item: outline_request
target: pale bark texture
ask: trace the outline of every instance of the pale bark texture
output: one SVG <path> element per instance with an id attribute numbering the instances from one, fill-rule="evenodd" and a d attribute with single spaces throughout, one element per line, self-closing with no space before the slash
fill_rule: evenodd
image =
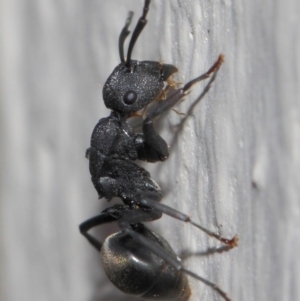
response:
<path id="1" fill-rule="evenodd" d="M 239 235 L 239 247 L 229 252 L 207 256 L 192 256 L 183 262 L 187 268 L 220 285 L 234 301 L 265 301 L 300 300 L 300 175 L 300 17 L 300 4 L 298 0 L 253 1 L 213 0 L 152 0 L 147 26 L 136 44 L 132 57 L 139 60 L 159 60 L 176 65 L 179 70 L 176 80 L 183 83 L 206 71 L 222 52 L 225 56 L 225 61 L 209 93 L 190 113 L 182 127 L 178 126 L 185 117 L 171 111 L 158 121 L 158 129 L 170 146 L 170 159 L 163 163 L 143 165 L 162 188 L 164 195 L 163 202 L 190 215 L 198 223 L 227 237 Z M 109 114 L 102 101 L 102 87 L 112 70 L 119 62 L 117 39 L 129 10 L 135 11 L 134 25 L 141 13 L 143 0 L 74 1 L 2 0 L 0 7 L 1 52 L 0 129 L 1 152 L 0 221 L 0 297 L 1 301 L 131 301 L 135 299 L 118 292 L 103 273 L 100 257 L 79 233 L 78 226 L 84 220 L 97 214 L 108 205 L 105 200 L 99 200 L 90 181 L 88 162 L 84 157 L 93 128 L 99 119 Z M 195 254 L 220 244 L 191 226 L 164 216 L 162 220 L 148 224 L 167 239 L 178 254 L 185 250 Z M 190 279 L 192 294 L 190 301 L 222 300 L 216 293 L 200 282 Z M 187 113 L 205 86 L 201 82 L 175 110 Z M 101 239 L 118 228 L 111 225 L 95 231 Z"/>

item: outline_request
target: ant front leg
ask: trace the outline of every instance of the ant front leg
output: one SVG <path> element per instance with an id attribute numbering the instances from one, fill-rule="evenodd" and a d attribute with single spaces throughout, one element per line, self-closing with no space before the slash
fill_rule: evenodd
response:
<path id="1" fill-rule="evenodd" d="M 138 154 L 138 159 L 150 162 L 164 161 L 168 158 L 169 154 L 168 146 L 166 142 L 155 130 L 151 121 L 143 124 L 143 133 L 136 134 L 135 140 L 135 144 Z"/>
<path id="2" fill-rule="evenodd" d="M 143 134 L 136 135 L 136 144 L 138 151 L 139 155 L 139 159 L 144 160 L 150 162 L 165 161 L 169 155 L 168 146 L 164 139 L 156 132 L 153 126 L 153 120 L 160 115 L 168 111 L 175 105 L 184 97 L 188 94 L 189 89 L 195 84 L 210 77 L 212 73 L 213 75 L 206 88 L 202 94 L 202 97 L 207 93 L 212 83 L 215 79 L 218 71 L 224 60 L 224 56 L 221 54 L 218 59 L 210 69 L 205 73 L 193 80 L 184 85 L 184 87 L 175 91 L 173 94 L 168 97 L 155 108 L 145 119 L 143 123 Z"/>
<path id="3" fill-rule="evenodd" d="M 152 122 L 147 123 L 143 122 L 143 133 L 136 136 L 135 142 L 138 152 L 138 159 L 150 162 L 165 161 L 169 155 L 168 146 L 166 142 L 155 130 Z"/>
<path id="4" fill-rule="evenodd" d="M 144 124 L 152 124 L 153 120 L 160 115 L 164 113 L 170 109 L 174 106 L 183 98 L 188 94 L 191 87 L 195 84 L 210 77 L 213 73 L 213 76 L 209 83 L 209 87 L 215 79 L 218 71 L 224 61 L 224 55 L 220 54 L 217 61 L 214 64 L 207 72 L 196 78 L 190 81 L 181 88 L 177 90 L 171 95 L 157 106 L 146 118 L 144 122 Z M 206 88 L 205 93 L 209 92 Z"/>

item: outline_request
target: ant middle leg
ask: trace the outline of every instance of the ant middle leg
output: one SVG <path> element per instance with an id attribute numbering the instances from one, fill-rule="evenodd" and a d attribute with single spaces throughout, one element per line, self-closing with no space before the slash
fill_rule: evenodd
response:
<path id="1" fill-rule="evenodd" d="M 223 245 L 221 246 L 209 248 L 203 251 L 192 252 L 188 249 L 184 249 L 180 252 L 179 256 L 183 261 L 186 260 L 191 257 L 204 257 L 210 256 L 215 254 L 219 254 L 230 251 L 232 248 L 232 247 L 227 245 Z"/>
<path id="2" fill-rule="evenodd" d="M 204 232 L 208 235 L 220 241 L 225 244 L 229 248 L 233 248 L 237 246 L 238 242 L 238 237 L 236 236 L 230 239 L 224 238 L 217 234 L 207 229 L 191 220 L 191 218 L 187 215 L 166 205 L 160 203 L 155 200 L 151 199 L 151 193 L 142 193 L 137 199 L 137 203 L 147 207 L 152 208 L 158 211 L 174 218 L 182 221 L 187 222 L 196 227 Z"/>

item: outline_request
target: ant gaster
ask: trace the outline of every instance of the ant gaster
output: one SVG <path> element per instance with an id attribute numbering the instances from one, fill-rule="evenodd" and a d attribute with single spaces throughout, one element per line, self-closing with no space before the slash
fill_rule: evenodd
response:
<path id="1" fill-rule="evenodd" d="M 131 59 L 132 50 L 139 35 L 147 23 L 146 16 L 149 10 L 150 0 L 145 0 L 143 12 L 135 28 L 130 41 L 126 59 L 123 48 L 126 37 L 130 34 L 128 28 L 134 13 L 130 12 L 119 37 L 119 53 L 121 62 L 114 70 L 107 80 L 103 88 L 103 97 L 106 107 L 112 110 L 110 116 L 99 121 L 92 134 L 90 147 L 85 154 L 88 159 L 92 182 L 98 193 L 99 198 L 105 198 L 109 201 L 114 197 L 120 197 L 124 204 L 117 204 L 104 210 L 98 215 L 80 224 L 80 231 L 95 248 L 100 251 L 104 269 L 108 277 L 114 285 L 124 292 L 144 300 L 176 300 L 187 301 L 191 293 L 186 275 L 193 277 L 204 283 L 220 294 L 226 301 L 230 300 L 224 292 L 215 284 L 184 268 L 182 264 L 166 240 L 142 224 L 161 218 L 163 213 L 179 220 L 189 223 L 225 244 L 229 249 L 237 245 L 237 237 L 230 239 L 225 239 L 195 223 L 187 215 L 160 203 L 162 198 L 161 189 L 146 170 L 136 164 L 136 159 L 150 162 L 165 161 L 169 156 L 167 143 L 155 130 L 153 126 L 154 119 L 169 110 L 187 95 L 189 90 L 194 84 L 212 76 L 207 86 L 206 93 L 214 80 L 223 61 L 223 54 L 207 72 L 186 84 L 164 100 L 160 102 L 152 112 L 146 115 L 142 125 L 142 133 L 135 133 L 127 122 L 128 118 L 134 116 L 137 111 L 144 109 L 153 101 L 161 98 L 167 88 L 164 89 L 165 83 L 178 70 L 175 66 L 152 61 L 137 61 Z M 110 222 L 117 222 L 121 231 L 109 236 L 103 243 L 87 232 L 92 228 Z"/>

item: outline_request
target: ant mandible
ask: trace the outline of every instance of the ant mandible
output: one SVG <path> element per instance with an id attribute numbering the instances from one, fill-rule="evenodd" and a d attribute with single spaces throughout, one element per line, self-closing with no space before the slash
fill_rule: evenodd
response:
<path id="1" fill-rule="evenodd" d="M 223 54 L 218 59 L 206 73 L 190 81 L 158 104 L 154 110 L 145 117 L 142 126 L 142 133 L 135 133 L 126 120 L 155 100 L 160 99 L 166 90 L 165 83 L 177 70 L 175 66 L 153 61 L 137 61 L 131 59 L 132 50 L 139 36 L 147 22 L 146 18 L 151 0 L 145 0 L 143 12 L 134 30 L 130 41 L 126 59 L 124 55 L 124 42 L 130 32 L 128 29 L 134 13 L 130 12 L 119 37 L 119 53 L 121 62 L 114 70 L 107 80 L 103 88 L 103 97 L 106 107 L 112 110 L 109 117 L 101 119 L 94 129 L 91 138 L 91 145 L 85 154 L 89 161 L 89 167 L 93 184 L 100 198 L 105 198 L 109 201 L 114 197 L 119 197 L 124 202 L 103 210 L 100 214 L 84 222 L 79 226 L 80 231 L 95 248 L 100 251 L 104 269 L 108 277 L 114 285 L 124 292 L 138 297 L 144 300 L 175 300 L 188 301 L 190 294 L 190 290 L 186 274 L 206 284 L 222 296 L 225 300 L 230 301 L 227 295 L 215 284 L 184 268 L 176 255 L 166 240 L 142 224 L 161 218 L 165 214 L 182 221 L 189 223 L 225 244 L 228 249 L 237 246 L 237 237 L 226 239 L 206 229 L 192 221 L 189 216 L 161 203 L 162 196 L 160 188 L 147 171 L 135 163 L 136 159 L 150 162 L 165 161 L 169 155 L 167 142 L 155 131 L 153 124 L 154 119 L 169 110 L 188 94 L 189 89 L 196 83 L 211 77 L 204 94 L 208 91 L 211 84 L 215 79 L 218 71 L 223 61 Z M 102 243 L 88 232 L 91 228 L 110 222 L 117 222 L 121 231 L 110 236 Z"/>

